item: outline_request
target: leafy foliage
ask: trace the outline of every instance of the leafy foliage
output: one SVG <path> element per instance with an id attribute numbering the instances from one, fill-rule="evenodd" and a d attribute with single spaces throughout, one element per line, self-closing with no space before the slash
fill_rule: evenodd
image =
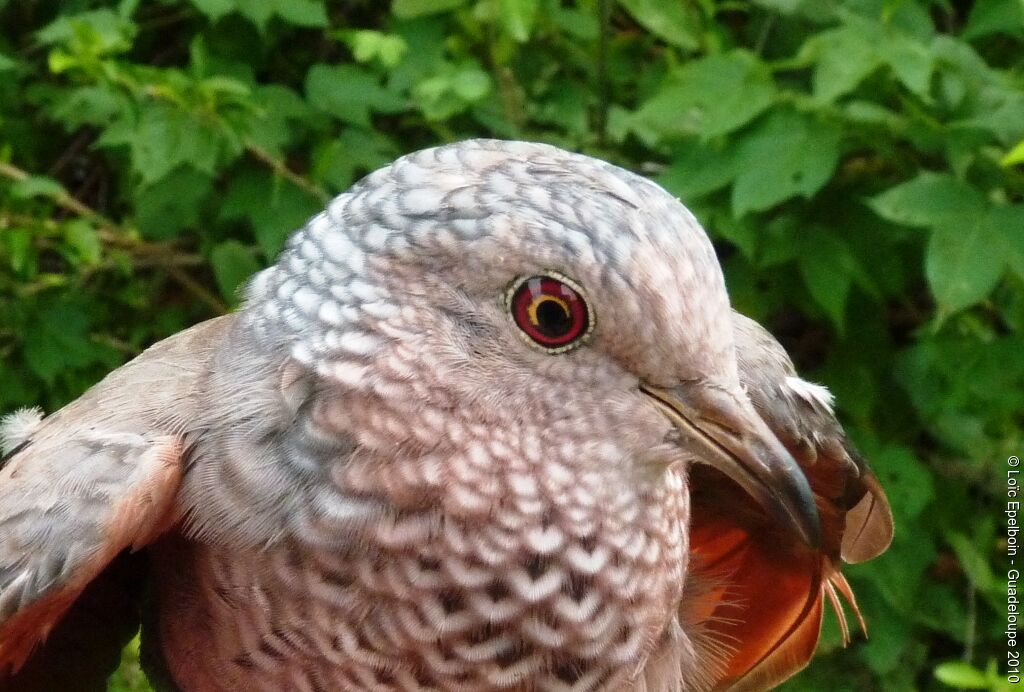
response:
<path id="1" fill-rule="evenodd" d="M 314 0 L 125 0 L 22 3 L 0 2 L 0 411 L 31 403 L 56 408 L 147 344 L 236 304 L 240 281 L 273 258 L 288 234 L 334 193 L 404 151 L 461 138 L 484 135 L 542 140 L 597 155 L 652 176 L 690 205 L 717 243 L 735 305 L 778 333 L 808 375 L 834 388 L 845 420 L 890 492 L 897 519 L 897 540 L 884 558 L 850 570 L 872 635 L 843 651 L 834 623 L 828 620 L 820 658 L 787 689 L 997 689 L 1005 587 L 1004 542 L 997 519 L 1005 457 L 1024 448 L 1024 12 L 1020 0 L 734 0 L 620 0 L 394 0 L 392 4 Z M 131 650 L 111 689 L 143 689 Z"/>

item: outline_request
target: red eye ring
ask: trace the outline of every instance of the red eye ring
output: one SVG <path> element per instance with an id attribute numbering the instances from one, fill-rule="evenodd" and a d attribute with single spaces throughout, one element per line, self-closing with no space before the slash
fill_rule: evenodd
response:
<path id="1" fill-rule="evenodd" d="M 566 277 L 552 273 L 523 277 L 514 281 L 507 294 L 507 308 L 515 323 L 529 340 L 550 353 L 561 353 L 576 347 L 593 330 L 593 324 L 588 306 L 579 287 Z"/>

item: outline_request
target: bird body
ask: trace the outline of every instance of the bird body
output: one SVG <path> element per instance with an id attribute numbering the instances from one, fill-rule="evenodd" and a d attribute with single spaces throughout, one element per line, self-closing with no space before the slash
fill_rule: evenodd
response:
<path id="1" fill-rule="evenodd" d="M 293 235 L 277 263 L 252 279 L 240 312 L 204 323 L 160 342 L 45 421 L 19 417 L 7 425 L 9 456 L 0 474 L 0 689 L 51 651 L 36 648 L 125 549 L 147 549 L 154 611 L 143 637 L 172 685 L 184 690 L 700 690 L 772 685 L 802 667 L 814 649 L 823 596 L 850 595 L 838 571 L 839 557 L 869 558 L 887 546 L 892 523 L 880 487 L 846 442 L 824 394 L 796 376 L 784 352 L 766 332 L 732 313 L 712 247 L 692 215 L 656 185 L 606 163 L 542 145 L 476 140 L 414 153 L 367 177 Z M 773 557 L 792 578 L 768 596 Z M 728 624 L 746 618 L 754 637 Z"/>

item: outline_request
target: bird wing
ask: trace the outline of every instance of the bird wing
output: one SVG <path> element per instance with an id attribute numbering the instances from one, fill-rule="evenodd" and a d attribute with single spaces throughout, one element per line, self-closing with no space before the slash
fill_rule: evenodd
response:
<path id="1" fill-rule="evenodd" d="M 684 594 L 685 620 L 700 637 L 698 645 L 709 651 L 708 659 L 716 663 L 714 689 L 768 689 L 804 667 L 816 648 L 822 613 L 821 587 L 823 563 L 817 554 L 776 526 L 773 519 L 759 509 L 739 486 L 714 469 L 700 465 L 691 470 L 691 576 L 685 590 L 698 590 L 699 613 L 693 612 L 692 600 Z"/>
<path id="2" fill-rule="evenodd" d="M 716 470 L 701 465 L 691 469 L 691 548 L 694 596 L 683 600 L 683 620 L 699 626 L 709 658 L 718 662 L 716 690 L 758 690 L 771 688 L 802 669 L 809 661 L 817 645 L 826 597 L 837 611 L 845 641 L 850 636 L 839 596 L 845 598 L 863 627 L 853 593 L 839 569 L 841 561 L 857 562 L 875 557 L 890 545 L 893 529 L 892 514 L 882 488 L 865 461 L 850 444 L 832 410 L 831 396 L 824 388 L 799 379 L 787 354 L 773 337 L 753 321 L 736 314 L 734 320 L 740 377 L 755 408 L 803 469 L 814 492 L 822 527 L 821 545 L 813 550 L 788 532 L 782 531 L 737 485 Z"/>
<path id="3" fill-rule="evenodd" d="M 19 414 L 4 424 L 9 451 L 0 468 L 0 689 L 4 689 L 4 677 L 19 669 L 88 587 L 122 551 L 142 548 L 169 527 L 176 494 L 184 473 L 185 437 L 190 397 L 205 373 L 210 354 L 223 337 L 233 318 L 225 317 L 203 323 L 159 343 L 108 376 L 86 394 L 46 419 Z"/>

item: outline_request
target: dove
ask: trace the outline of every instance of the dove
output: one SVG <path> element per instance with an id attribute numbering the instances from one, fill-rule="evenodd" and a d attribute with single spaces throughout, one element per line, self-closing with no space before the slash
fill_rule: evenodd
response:
<path id="1" fill-rule="evenodd" d="M 892 519 L 881 485 L 844 436 L 826 389 L 799 379 L 783 348 L 763 328 L 732 311 L 715 250 L 694 215 L 658 185 L 612 164 L 542 144 L 473 139 L 410 154 L 365 177 L 292 235 L 274 265 L 254 275 L 238 312 L 207 321 L 159 342 L 50 417 L 20 411 L 2 424 L 6 455 L 0 469 L 0 689 L 98 689 L 141 618 L 143 655 L 151 678 L 169 690 L 452 690 L 667 691 L 769 688 L 806 666 L 816 646 L 824 601 L 856 603 L 839 567 L 882 553 L 892 536 Z"/>

